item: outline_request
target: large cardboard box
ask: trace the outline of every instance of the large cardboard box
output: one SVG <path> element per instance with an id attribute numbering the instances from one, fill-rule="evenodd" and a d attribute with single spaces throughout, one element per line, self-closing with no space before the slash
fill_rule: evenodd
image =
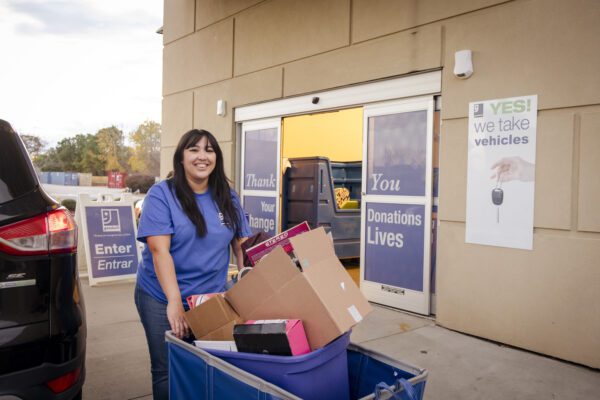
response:
<path id="1" fill-rule="evenodd" d="M 222 295 L 218 295 L 210 298 L 206 301 L 185 313 L 184 316 L 194 335 L 199 340 L 208 340 L 233 341 L 233 326 L 245 322 L 240 317 L 228 303 Z"/>
<path id="2" fill-rule="evenodd" d="M 337 258 L 331 240 L 321 227 L 290 239 L 294 252 L 302 267 L 302 273 L 282 248 L 278 247 L 258 262 L 252 271 L 225 293 L 225 297 L 240 316 L 245 320 L 258 319 L 300 319 L 303 323 L 311 350 L 320 348 L 347 331 L 363 319 L 372 309 L 369 304 Z"/>

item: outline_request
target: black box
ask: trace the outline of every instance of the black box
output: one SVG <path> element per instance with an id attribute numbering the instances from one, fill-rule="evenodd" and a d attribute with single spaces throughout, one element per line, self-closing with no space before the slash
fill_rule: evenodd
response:
<path id="1" fill-rule="evenodd" d="M 238 351 L 251 353 L 288 356 L 304 354 L 310 351 L 301 320 L 260 320 L 258 321 L 248 321 L 244 324 L 235 324 L 233 331 L 233 335 Z"/>

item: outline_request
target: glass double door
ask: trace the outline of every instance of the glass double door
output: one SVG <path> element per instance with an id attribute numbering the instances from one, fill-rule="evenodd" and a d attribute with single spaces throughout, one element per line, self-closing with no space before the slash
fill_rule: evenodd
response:
<path id="1" fill-rule="evenodd" d="M 361 243 L 361 289 L 370 301 L 422 314 L 430 314 L 430 260 L 431 238 L 432 182 L 432 150 L 434 101 L 432 97 L 424 97 L 364 107 L 363 144 Z"/>
<path id="2" fill-rule="evenodd" d="M 434 102 L 433 95 L 399 101 L 363 106 L 363 143 L 361 209 L 361 237 L 360 266 L 361 290 L 370 301 L 422 314 L 430 314 L 430 283 L 432 184 L 432 155 Z M 242 123 L 242 140 L 241 197 L 253 231 L 261 230 L 271 235 L 278 233 L 280 228 L 281 154 L 281 118 Z"/>

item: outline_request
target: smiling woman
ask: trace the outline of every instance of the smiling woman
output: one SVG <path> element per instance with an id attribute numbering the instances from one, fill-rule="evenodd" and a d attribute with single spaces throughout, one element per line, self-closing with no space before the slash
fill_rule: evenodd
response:
<path id="1" fill-rule="evenodd" d="M 144 207 L 139 224 L 138 239 L 146 244 L 138 271 L 135 301 L 146 333 L 152 364 L 153 395 L 155 399 L 166 399 L 168 387 L 167 355 L 164 340 L 165 331 L 171 329 L 178 338 L 189 335 L 189 329 L 183 315 L 187 305 L 185 299 L 190 295 L 220 292 L 225 286 L 230 254 L 228 247 L 232 246 L 237 259 L 238 268 L 242 268 L 241 244 L 251 233 L 237 194 L 230 187 L 230 182 L 225 173 L 222 152 L 215 137 L 209 131 L 193 129 L 181 137 L 173 158 L 173 177 L 153 186 L 144 200 Z"/>
<path id="2" fill-rule="evenodd" d="M 208 141 L 207 136 L 203 136 L 196 144 L 184 150 L 182 163 L 188 183 L 194 192 L 200 194 L 206 192 L 208 185 L 208 180 L 215 167 L 216 157 L 215 151 L 213 147 Z"/>

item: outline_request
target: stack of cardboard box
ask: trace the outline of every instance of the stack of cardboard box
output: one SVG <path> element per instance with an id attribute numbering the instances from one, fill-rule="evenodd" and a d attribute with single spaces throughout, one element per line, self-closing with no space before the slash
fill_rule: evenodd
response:
<path id="1" fill-rule="evenodd" d="M 197 340 L 233 340 L 233 326 L 249 320 L 267 320 L 272 319 L 301 320 L 311 350 L 319 349 L 346 332 L 363 319 L 372 309 L 369 304 L 337 258 L 331 240 L 321 227 L 289 239 L 295 257 L 299 263 L 301 271 L 283 248 L 279 246 L 260 259 L 256 266 L 223 295 L 213 297 L 184 314 Z"/>

